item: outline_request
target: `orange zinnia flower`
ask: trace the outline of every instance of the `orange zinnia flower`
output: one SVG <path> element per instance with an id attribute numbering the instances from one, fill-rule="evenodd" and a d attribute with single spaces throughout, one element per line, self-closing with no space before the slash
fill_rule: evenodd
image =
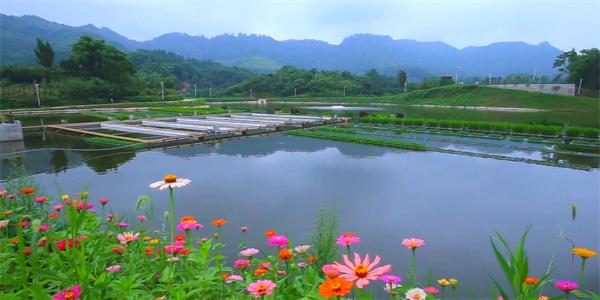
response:
<path id="1" fill-rule="evenodd" d="M 3 215 L 5 216 L 9 216 L 13 215 L 13 212 L 7 211 L 8 212 L 4 212 Z"/>
<path id="2" fill-rule="evenodd" d="M 524 281 L 524 284 L 529 285 L 535 285 L 539 283 L 541 281 L 537 278 L 533 277 L 526 277 Z"/>
<path id="3" fill-rule="evenodd" d="M 319 290 L 320 295 L 326 298 L 338 297 L 347 295 L 351 291 L 353 284 L 352 282 L 339 277 L 331 278 L 325 281 L 320 285 Z"/>
<path id="4" fill-rule="evenodd" d="M 307 260 L 309 261 L 307 262 L 313 263 L 317 262 L 317 257 L 315 256 L 309 256 Z"/>
<path id="5" fill-rule="evenodd" d="M 154 250 L 153 249 L 152 247 L 149 247 L 145 249 L 145 254 L 148 255 L 152 254 Z"/>
<path id="6" fill-rule="evenodd" d="M 286 261 L 292 258 L 293 256 L 293 252 L 286 248 L 279 250 L 279 257 L 281 261 Z"/>
<path id="7" fill-rule="evenodd" d="M 260 276 L 266 273 L 269 270 L 262 268 L 258 268 L 260 269 L 256 269 L 254 272 L 255 277 L 256 276 Z"/>
<path id="8" fill-rule="evenodd" d="M 220 227 L 226 224 L 227 224 L 227 220 L 225 219 L 218 219 L 213 221 L 212 220 L 212 225 L 216 227 Z"/>
<path id="9" fill-rule="evenodd" d="M 572 254 L 579 256 L 583 259 L 586 259 L 597 255 L 597 252 L 593 250 L 585 248 L 573 248 L 572 250 Z"/>
<path id="10" fill-rule="evenodd" d="M 264 234 L 265 237 L 269 238 L 277 235 L 276 231 L 272 230 L 266 230 Z"/>
<path id="11" fill-rule="evenodd" d="M 19 192 L 19 193 L 24 194 L 31 194 L 36 192 L 37 191 L 33 188 L 31 187 L 24 187 L 26 188 L 21 188 Z"/>
<path id="12" fill-rule="evenodd" d="M 52 219 L 56 219 L 60 217 L 60 215 L 56 213 L 51 213 L 47 216 Z"/>
<path id="13" fill-rule="evenodd" d="M 175 238 L 176 241 L 184 241 L 186 237 L 185 235 L 176 235 Z"/>

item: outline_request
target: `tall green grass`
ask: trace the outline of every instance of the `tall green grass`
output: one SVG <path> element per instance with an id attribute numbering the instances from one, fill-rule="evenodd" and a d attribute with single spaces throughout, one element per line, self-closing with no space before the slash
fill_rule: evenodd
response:
<path id="1" fill-rule="evenodd" d="M 371 115 L 359 119 L 359 122 L 365 123 L 382 124 L 392 124 L 405 126 L 442 128 L 451 129 L 465 129 L 477 131 L 489 131 L 509 133 L 543 135 L 551 136 L 564 135 L 572 137 L 581 137 L 597 139 L 600 133 L 600 129 L 592 128 L 570 127 L 564 129 L 559 126 L 522 124 L 499 122 L 469 121 L 445 119 L 441 120 L 416 118 L 399 118 L 383 115 Z"/>
<path id="2" fill-rule="evenodd" d="M 348 134 L 331 133 L 327 132 L 306 130 L 292 130 L 287 132 L 293 135 L 325 139 L 341 141 L 358 143 L 381 146 L 404 149 L 420 151 L 426 151 L 427 147 L 421 144 L 406 142 L 394 140 L 390 140 L 367 137 L 359 136 Z"/>

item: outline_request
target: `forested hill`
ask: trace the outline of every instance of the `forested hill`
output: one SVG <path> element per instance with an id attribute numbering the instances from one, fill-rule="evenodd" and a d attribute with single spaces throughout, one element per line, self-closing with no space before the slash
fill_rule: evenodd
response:
<path id="1" fill-rule="evenodd" d="M 424 42 L 402 39 L 393 39 L 388 36 L 361 34 L 350 36 L 337 45 L 315 40 L 293 40 L 279 41 L 267 36 L 257 35 L 223 35 L 209 38 L 178 33 L 165 34 L 149 41 L 141 42 L 129 39 L 107 28 L 98 28 L 92 25 L 74 27 L 51 22 L 35 16 L 26 16 L 20 17 L 0 15 L 2 52 L 0 58 L 2 64 L 31 64 L 36 61 L 30 50 L 34 48 L 36 37 L 49 41 L 57 52 L 58 60 L 65 58 L 72 44 L 83 34 L 102 39 L 122 50 L 154 49 L 171 51 L 177 54 L 192 58 L 215 61 L 231 66 L 238 66 L 261 72 L 271 72 L 286 64 L 302 68 L 314 68 L 328 70 L 345 70 L 362 73 L 374 68 L 387 75 L 395 75 L 400 68 L 407 71 L 409 80 L 418 80 L 431 75 L 460 73 L 461 76 L 504 75 L 512 73 L 541 74 L 549 76 L 557 73 L 552 67 L 554 60 L 562 51 L 545 42 L 535 45 L 519 42 L 502 42 L 479 47 L 456 48 L 442 42 Z"/>

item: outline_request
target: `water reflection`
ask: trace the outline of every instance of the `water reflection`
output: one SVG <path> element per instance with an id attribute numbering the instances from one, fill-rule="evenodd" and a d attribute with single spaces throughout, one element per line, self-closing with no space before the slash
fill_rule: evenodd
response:
<path id="1" fill-rule="evenodd" d="M 192 184 L 177 191 L 177 217 L 193 215 L 206 226 L 215 218 L 228 218 L 229 224 L 224 228 L 223 237 L 230 246 L 225 254 L 236 255 L 235 247 L 241 239 L 240 226 L 250 226 L 247 238 L 252 246 L 268 251 L 262 232 L 269 228 L 292 236 L 298 242 L 305 240 L 317 210 L 324 202 L 338 208 L 342 231 L 357 232 L 363 240 L 355 249 L 360 252 L 382 255 L 384 263 L 393 263 L 395 272 L 403 276 L 410 262 L 409 253 L 400 243 L 403 237 L 420 237 L 428 242 L 419 254 L 419 274 L 423 279 L 430 269 L 434 277 L 458 277 L 464 286 L 485 298 L 491 285 L 484 271 L 500 278 L 500 273 L 489 247 L 489 238 L 497 229 L 514 242 L 528 225 L 534 224 L 527 247 L 530 252 L 531 275 L 539 276 L 554 256 L 556 271 L 552 278 L 573 279 L 577 278 L 577 266 L 571 266 L 570 243 L 563 237 L 568 237 L 579 245 L 592 248 L 599 243 L 599 208 L 598 171 L 591 172 L 431 152 L 406 152 L 362 145 L 277 135 L 223 142 L 214 148 L 199 145 L 161 150 L 139 152 L 118 167 L 100 173 L 85 165 L 74 166 L 59 174 L 38 174 L 35 179 L 52 192 L 56 183 L 65 192 L 74 193 L 86 185 L 94 200 L 103 197 L 110 198 L 113 211 L 124 213 L 132 219 L 135 214 L 131 211 L 138 196 L 147 192 L 153 199 L 157 216 L 167 209 L 167 193 L 148 189 L 148 184 L 170 172 L 192 180 Z M 589 260 L 587 288 L 598 290 L 598 260 Z M 570 204 L 577 203 L 579 213 L 576 221 L 570 221 Z M 211 235 L 214 229 L 208 227 L 196 233 L 196 237 Z"/>

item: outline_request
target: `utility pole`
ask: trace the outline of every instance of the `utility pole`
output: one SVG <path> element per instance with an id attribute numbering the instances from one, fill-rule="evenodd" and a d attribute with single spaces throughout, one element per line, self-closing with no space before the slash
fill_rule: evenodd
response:
<path id="1" fill-rule="evenodd" d="M 251 87 L 250 92 L 250 98 L 253 98 L 253 90 Z"/>
<path id="2" fill-rule="evenodd" d="M 41 107 L 40 95 L 39 90 L 39 83 L 34 83 L 34 84 L 36 91 L 37 99 L 38 107 Z"/>
<path id="3" fill-rule="evenodd" d="M 491 73 L 489 73 L 488 78 L 488 85 L 491 85 Z"/>
<path id="4" fill-rule="evenodd" d="M 297 90 L 298 89 L 294 88 L 294 95 L 296 98 L 297 94 Z"/>
<path id="5" fill-rule="evenodd" d="M 344 85 L 343 90 L 343 95 L 345 98 L 346 94 L 346 89 Z"/>
<path id="6" fill-rule="evenodd" d="M 407 81 L 405 81 L 404 84 L 404 93 L 408 92 L 407 91 Z"/>
<path id="7" fill-rule="evenodd" d="M 165 101 L 164 100 L 164 82 L 161 81 L 160 83 L 161 85 L 161 100 Z"/>
<path id="8" fill-rule="evenodd" d="M 197 86 L 198 85 L 194 84 L 194 98 L 197 98 Z"/>
<path id="9" fill-rule="evenodd" d="M 583 78 L 580 78 L 579 84 L 578 87 L 577 95 L 580 95 L 581 88 L 582 84 Z M 39 100 L 39 95 L 38 98 Z"/>
<path id="10" fill-rule="evenodd" d="M 209 97 L 212 97 L 212 87 L 210 87 L 209 90 Z"/>

